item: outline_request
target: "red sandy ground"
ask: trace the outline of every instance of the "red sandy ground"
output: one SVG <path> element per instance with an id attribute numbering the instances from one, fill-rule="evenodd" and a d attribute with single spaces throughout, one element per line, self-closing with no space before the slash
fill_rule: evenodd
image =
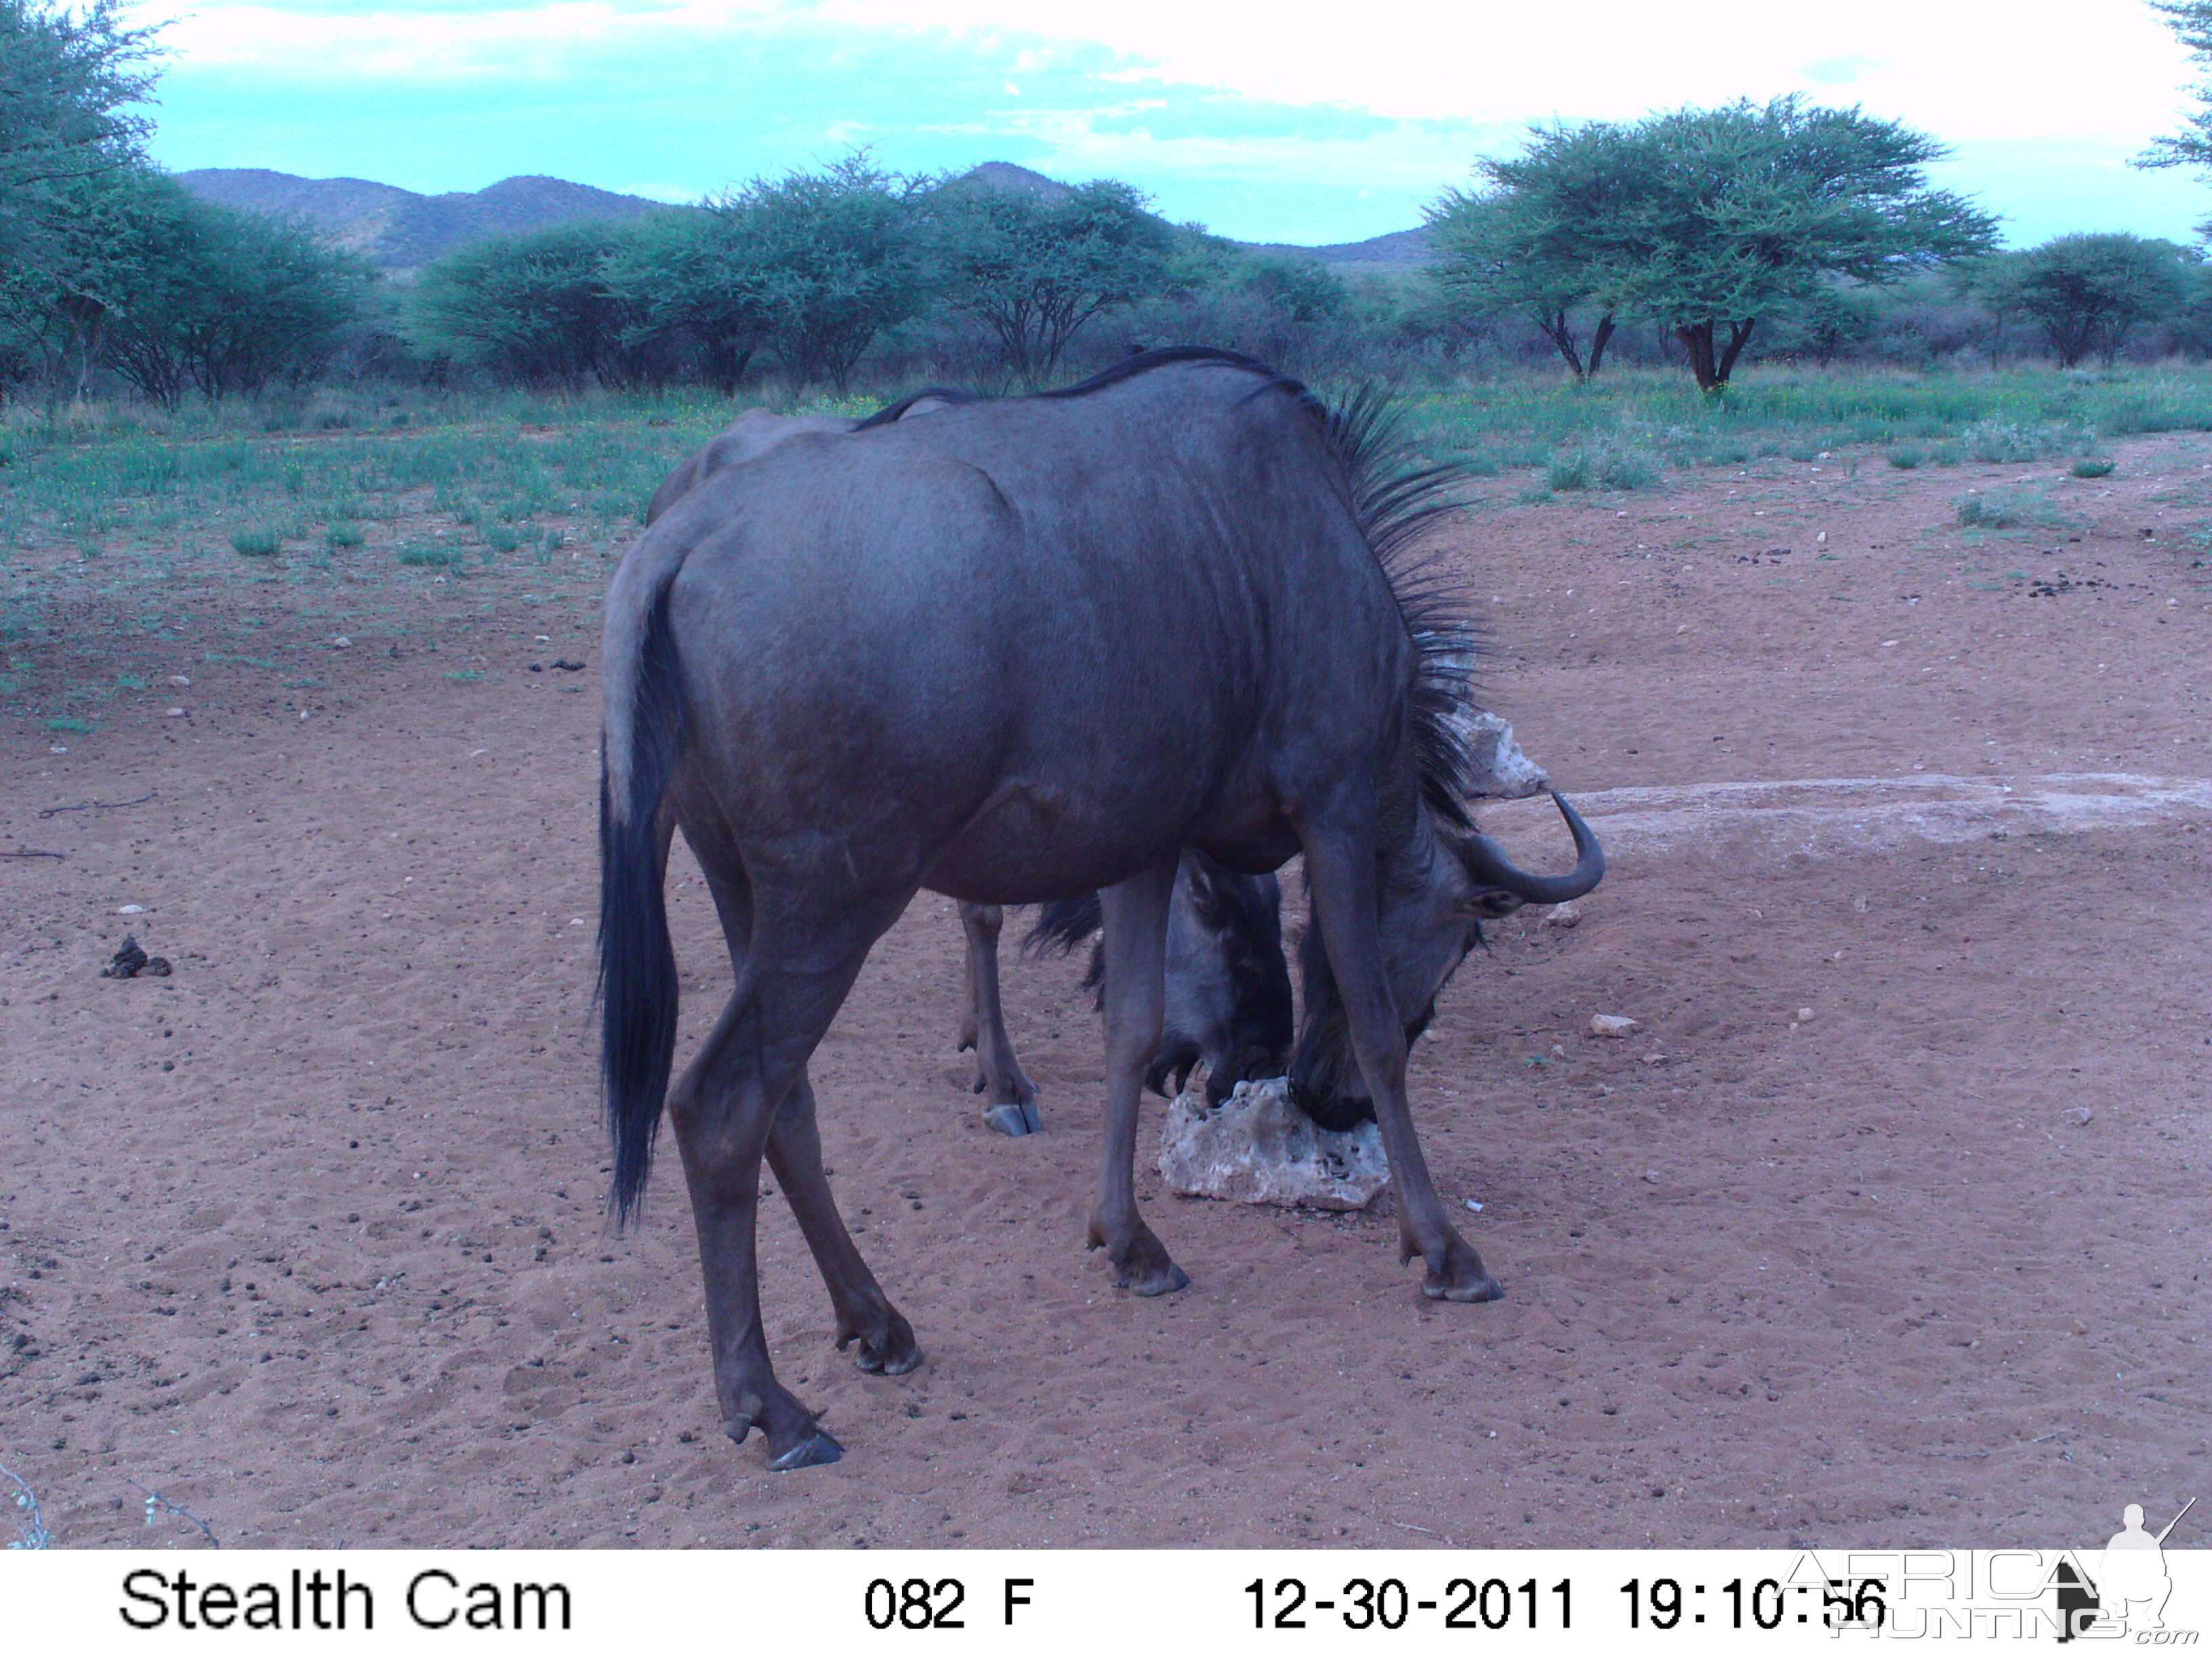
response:
<path id="1" fill-rule="evenodd" d="M 982 1131 L 952 1046 L 959 938 L 949 902 L 927 896 L 881 944 L 814 1069 L 841 1201 L 930 1357 L 910 1377 L 866 1377 L 831 1350 L 825 1297 L 781 1200 L 763 1211 L 764 1306 L 781 1374 L 848 1447 L 837 1467 L 772 1476 L 714 1420 L 686 1199 L 666 1158 L 641 1234 L 606 1237 L 591 1020 L 596 639 L 520 620 L 482 642 L 481 684 L 447 679 L 450 659 L 331 649 L 307 717 L 180 643 L 189 691 L 157 691 L 88 738 L 0 732 L 0 848 L 69 855 L 0 860 L 7 956 L 0 1023 L 0 1459 L 33 1484 L 64 1546 L 192 1544 L 198 1534 L 167 1512 L 144 1527 L 141 1486 L 204 1517 L 226 1545 L 1986 1545 L 2100 1540 L 2130 1500 L 2164 1514 L 2208 1486 L 2208 813 L 1790 855 L 1745 837 L 1621 845 L 1572 931 L 1516 917 L 1458 977 L 1415 1061 L 1413 1093 L 1440 1186 L 1510 1293 L 1484 1308 L 1425 1303 L 1388 1212 L 1338 1219 L 1170 1197 L 1139 1162 L 1147 1212 L 1195 1284 L 1160 1301 L 1120 1295 L 1081 1245 L 1100 1090 L 1100 1040 L 1072 963 L 1012 966 L 1014 1036 L 1043 1094 L 1048 1133 L 1015 1143 Z M 1495 636 L 1488 696 L 1571 793 L 1767 779 L 2212 773 L 2202 676 L 2212 623 L 2191 507 L 2212 501 L 2212 448 L 2179 438 L 2124 444 L 2112 478 L 2054 485 L 2082 527 L 1973 539 L 1954 520 L 1958 495 L 2059 467 L 1887 470 L 1876 456 L 1676 475 L 1663 491 L 1479 507 L 1446 533 Z M 689 1044 L 728 980 L 707 904 L 672 873 Z M 178 967 L 166 981 L 98 976 L 126 930 Z M 1513 810 L 1524 858 L 1561 859 L 1558 826 Z M 45 675 L 100 633 L 92 615 L 40 646 Z M 1586 1035 L 1595 1012 L 1643 1022 L 1626 1042 Z M 2038 597 L 2008 571 L 2101 583 Z"/>

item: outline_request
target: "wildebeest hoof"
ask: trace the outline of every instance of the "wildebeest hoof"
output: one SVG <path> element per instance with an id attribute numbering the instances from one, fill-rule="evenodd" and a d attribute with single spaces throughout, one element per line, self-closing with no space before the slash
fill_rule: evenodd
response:
<path id="1" fill-rule="evenodd" d="M 1425 1276 L 1422 1287 L 1424 1294 L 1430 1298 L 1470 1304 L 1485 1303 L 1502 1299 L 1505 1294 L 1503 1286 L 1491 1275 L 1482 1272 L 1469 1280 L 1441 1279 L 1434 1273 Z"/>
<path id="2" fill-rule="evenodd" d="M 873 1375 L 903 1375 L 915 1369 L 923 1358 L 908 1323 L 894 1310 L 890 1310 L 879 1329 L 870 1334 L 850 1329 L 841 1332 L 836 1345 L 840 1352 L 856 1341 L 859 1346 L 854 1359 L 860 1370 Z"/>
<path id="3" fill-rule="evenodd" d="M 1477 1252 L 1455 1236 L 1438 1258 L 1432 1255 L 1421 1288 L 1428 1298 L 1468 1304 L 1484 1303 L 1501 1299 L 1504 1294 L 1502 1285 L 1486 1270 Z"/>
<path id="4" fill-rule="evenodd" d="M 990 1107 L 983 1115 L 987 1125 L 1000 1133 L 1012 1137 L 1018 1137 L 1042 1131 L 1042 1117 L 1036 1105 L 1030 1103 L 1001 1103 Z"/>
<path id="5" fill-rule="evenodd" d="M 1163 1267 L 1133 1268 L 1117 1273 L 1116 1285 L 1137 1295 L 1148 1297 L 1171 1294 L 1188 1287 L 1191 1282 L 1188 1274 L 1170 1259 Z"/>
<path id="6" fill-rule="evenodd" d="M 1087 1249 L 1103 1249 L 1115 1272 L 1115 1285 L 1141 1296 L 1156 1296 L 1177 1292 L 1191 1284 L 1188 1276 L 1171 1259 L 1160 1242 L 1146 1230 L 1118 1240 L 1109 1239 L 1094 1221 L 1087 1239 Z"/>
<path id="7" fill-rule="evenodd" d="M 787 1472 L 810 1467 L 834 1463 L 842 1458 L 842 1448 L 827 1431 L 816 1427 L 790 1449 L 771 1459 L 768 1467 L 772 1472 Z"/>

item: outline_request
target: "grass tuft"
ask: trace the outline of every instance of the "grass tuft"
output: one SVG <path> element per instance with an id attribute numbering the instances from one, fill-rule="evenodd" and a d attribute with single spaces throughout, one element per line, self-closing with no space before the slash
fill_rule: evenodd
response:
<path id="1" fill-rule="evenodd" d="M 231 533 L 229 539 L 234 550 L 241 556 L 255 557 L 274 557 L 280 551 L 281 539 L 275 532 L 265 530 L 241 530 Z"/>

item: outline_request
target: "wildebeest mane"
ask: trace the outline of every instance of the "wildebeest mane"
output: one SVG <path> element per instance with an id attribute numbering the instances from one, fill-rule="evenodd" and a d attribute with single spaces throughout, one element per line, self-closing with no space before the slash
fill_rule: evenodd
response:
<path id="1" fill-rule="evenodd" d="M 1424 529 L 1462 504 L 1448 492 L 1468 472 L 1462 462 L 1422 465 L 1389 394 L 1369 383 L 1325 414 L 1330 450 L 1342 468 L 1355 517 L 1391 588 L 1417 653 L 1417 669 L 1407 710 L 1425 802 L 1443 820 L 1463 830 L 1474 828 L 1464 802 L 1474 785 L 1474 766 L 1463 734 L 1463 717 L 1474 708 L 1472 666 L 1480 637 L 1460 603 L 1457 586 L 1438 570 L 1433 559 L 1407 556 Z"/>
<path id="2" fill-rule="evenodd" d="M 916 404 L 926 400 L 933 399 L 956 405 L 978 401 L 981 395 L 965 387 L 948 386 L 927 386 L 909 393 L 866 418 L 854 430 L 864 430 L 896 423 Z"/>

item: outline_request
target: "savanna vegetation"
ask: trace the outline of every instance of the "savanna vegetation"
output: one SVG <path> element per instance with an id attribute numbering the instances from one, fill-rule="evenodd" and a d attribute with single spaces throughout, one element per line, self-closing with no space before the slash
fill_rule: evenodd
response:
<path id="1" fill-rule="evenodd" d="M 127 25 L 113 0 L 0 0 L 0 391 L 42 411 L 116 395 L 173 410 L 188 399 L 301 403 L 323 389 L 738 393 L 787 398 L 950 380 L 1002 391 L 1085 372 L 1139 346 L 1190 339 L 1244 350 L 1304 375 L 1443 385 L 1559 362 L 1577 382 L 1606 369 L 1672 369 L 1717 393 L 1749 364 L 1942 370 L 2048 361 L 2061 368 L 2212 356 L 2212 273 L 2190 248 L 2124 234 L 2084 234 L 2002 253 L 1990 217 L 1924 179 L 1940 147 L 1900 124 L 1789 99 L 1539 128 L 1519 153 L 1480 160 L 1473 188 L 1446 190 L 1430 208 L 1431 264 L 1357 267 L 1249 247 L 1158 218 L 1139 191 L 1115 179 L 1031 189 L 971 176 L 902 178 L 860 153 L 816 171 L 763 179 L 639 220 L 590 222 L 474 243 L 417 271 L 382 275 L 301 227 L 199 202 L 145 159 L 146 106 L 161 55 L 154 31 Z M 2160 7 L 2202 58 L 2212 40 L 2212 0 L 2177 0 Z M 2203 118 L 2144 159 L 2151 165 L 2205 164 Z"/>

